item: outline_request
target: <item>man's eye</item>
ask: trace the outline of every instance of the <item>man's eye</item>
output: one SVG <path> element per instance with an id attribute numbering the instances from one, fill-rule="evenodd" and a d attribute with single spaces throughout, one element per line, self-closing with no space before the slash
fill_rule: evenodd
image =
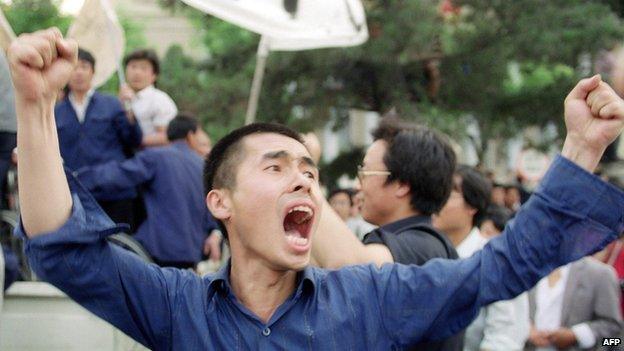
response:
<path id="1" fill-rule="evenodd" d="M 267 166 L 266 170 L 269 170 L 277 172 L 281 171 L 281 169 L 279 165 L 272 165 L 268 167 Z"/>
<path id="2" fill-rule="evenodd" d="M 315 179 L 316 177 L 314 173 L 310 171 L 306 171 L 304 174 L 311 179 Z"/>

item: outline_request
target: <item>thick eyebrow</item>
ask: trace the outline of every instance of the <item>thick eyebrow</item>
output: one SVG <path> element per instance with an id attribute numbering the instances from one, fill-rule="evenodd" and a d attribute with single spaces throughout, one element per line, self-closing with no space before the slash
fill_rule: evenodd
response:
<path id="1" fill-rule="evenodd" d="M 263 155 L 262 159 L 265 160 L 271 160 L 280 159 L 291 160 L 295 158 L 291 155 L 291 154 L 284 150 L 280 150 L 278 151 L 270 152 Z M 300 162 L 301 162 L 309 166 L 314 168 L 318 168 L 316 164 L 310 157 L 304 156 L 299 158 Z"/>
<path id="2" fill-rule="evenodd" d="M 301 158 L 301 161 L 309 166 L 314 168 L 318 168 L 318 166 L 316 164 L 310 157 L 305 156 Z"/>

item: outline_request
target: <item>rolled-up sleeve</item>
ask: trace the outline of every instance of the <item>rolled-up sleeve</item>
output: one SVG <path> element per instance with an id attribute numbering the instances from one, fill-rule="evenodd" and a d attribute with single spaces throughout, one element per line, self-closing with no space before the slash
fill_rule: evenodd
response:
<path id="1" fill-rule="evenodd" d="M 172 311 L 171 306 L 175 297 L 175 291 L 187 276 L 177 270 L 161 269 L 154 265 L 143 262 L 135 255 L 109 243 L 104 239 L 109 235 L 123 231 L 124 227 L 117 226 L 104 214 L 95 201 L 72 177 L 67 176 L 72 190 L 73 207 L 71 216 L 63 226 L 54 232 L 44 234 L 28 239 L 21 224 L 15 231 L 25 239 L 25 250 L 32 268 L 41 279 L 54 285 L 84 307 L 115 326 L 136 340 L 151 348 L 158 344 L 159 349 L 170 344 Z"/>
<path id="2" fill-rule="evenodd" d="M 466 327 L 475 317 L 480 307 L 497 301 L 510 299 L 529 289 L 556 268 L 602 249 L 624 230 L 624 193 L 558 155 L 536 192 L 508 225 L 502 235 L 492 240 L 480 251 L 471 257 L 463 260 L 448 260 L 434 259 L 421 267 L 396 265 L 384 265 L 373 280 L 380 304 L 380 310 L 385 329 L 399 345 L 405 346 L 421 339 L 439 339 L 450 335 Z"/>

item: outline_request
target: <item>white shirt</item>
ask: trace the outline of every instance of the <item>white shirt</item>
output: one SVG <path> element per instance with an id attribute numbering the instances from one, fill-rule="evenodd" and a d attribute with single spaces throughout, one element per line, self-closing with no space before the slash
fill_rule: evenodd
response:
<path id="1" fill-rule="evenodd" d="M 75 98 L 73 93 L 70 92 L 68 97 L 70 103 L 74 109 L 79 122 L 83 124 L 86 117 L 86 111 L 92 97 L 95 91 L 94 89 L 90 89 L 86 94 L 82 102 L 83 103 L 78 102 Z"/>
<path id="2" fill-rule="evenodd" d="M 172 99 L 164 92 L 151 85 L 136 93 L 135 97 L 131 100 L 131 105 L 133 113 L 141 128 L 144 136 L 155 133 L 156 127 L 166 127 L 172 119 L 176 116 L 178 111 L 176 106 Z"/>
<path id="3" fill-rule="evenodd" d="M 346 224 L 353 233 L 357 236 L 360 241 L 362 241 L 365 235 L 378 227 L 374 225 L 365 221 L 360 215 L 356 217 L 352 217 L 347 220 Z"/>
<path id="4" fill-rule="evenodd" d="M 565 290 L 569 275 L 570 265 L 561 267 L 561 276 L 555 285 L 551 287 L 548 282 L 548 277 L 541 279 L 536 286 L 535 302 L 536 306 L 534 321 L 534 325 L 537 330 L 550 331 L 558 329 L 563 325 L 561 320 Z M 596 339 L 589 326 L 585 323 L 579 323 L 571 328 L 581 348 L 590 348 L 594 346 Z M 555 347 L 544 347 L 542 348 L 536 348 L 536 351 L 556 351 Z"/>
<path id="5" fill-rule="evenodd" d="M 469 234 L 456 248 L 459 258 L 467 258 L 473 255 L 477 251 L 483 248 L 487 242 L 487 238 L 483 237 L 477 227 L 474 227 Z"/>
<path id="6" fill-rule="evenodd" d="M 481 350 L 496 351 L 522 351 L 529 334 L 530 324 L 528 295 L 524 293 L 513 299 L 496 302 L 481 309 L 476 319 L 468 327 L 465 332 L 464 351 L 477 351 Z M 479 229 L 475 227 L 465 239 L 457 246 L 456 250 L 460 258 L 467 258 L 483 248 L 489 240 L 481 235 Z"/>

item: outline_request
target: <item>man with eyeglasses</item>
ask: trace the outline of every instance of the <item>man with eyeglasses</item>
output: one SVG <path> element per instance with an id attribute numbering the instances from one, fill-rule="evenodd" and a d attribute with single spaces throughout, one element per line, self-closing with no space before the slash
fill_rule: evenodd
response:
<path id="1" fill-rule="evenodd" d="M 358 166 L 358 177 L 361 188 L 362 203 L 361 214 L 365 221 L 381 226 L 364 237 L 363 245 L 353 242 L 352 248 L 359 248 L 360 255 L 352 260 L 349 255 L 333 255 L 334 251 L 327 247 L 335 243 L 336 227 L 342 227 L 335 221 L 321 221 L 321 225 L 328 224 L 327 230 L 318 229 L 315 244 L 319 249 L 313 252 L 319 264 L 325 267 L 339 267 L 352 264 L 375 262 L 379 264 L 390 262 L 421 265 L 434 258 L 456 259 L 458 256 L 453 246 L 445 235 L 435 230 L 431 224 L 431 215 L 438 212 L 446 201 L 451 191 L 455 161 L 455 155 L 448 141 L 436 132 L 427 128 L 401 122 L 393 118 L 387 118 L 381 122 L 380 126 L 373 132 L 374 142 L 367 151 L 362 165 Z M 463 350 L 463 331 L 449 338 L 437 342 L 421 343 L 411 350 L 455 351 Z M 331 238 L 325 234 L 332 233 Z"/>

